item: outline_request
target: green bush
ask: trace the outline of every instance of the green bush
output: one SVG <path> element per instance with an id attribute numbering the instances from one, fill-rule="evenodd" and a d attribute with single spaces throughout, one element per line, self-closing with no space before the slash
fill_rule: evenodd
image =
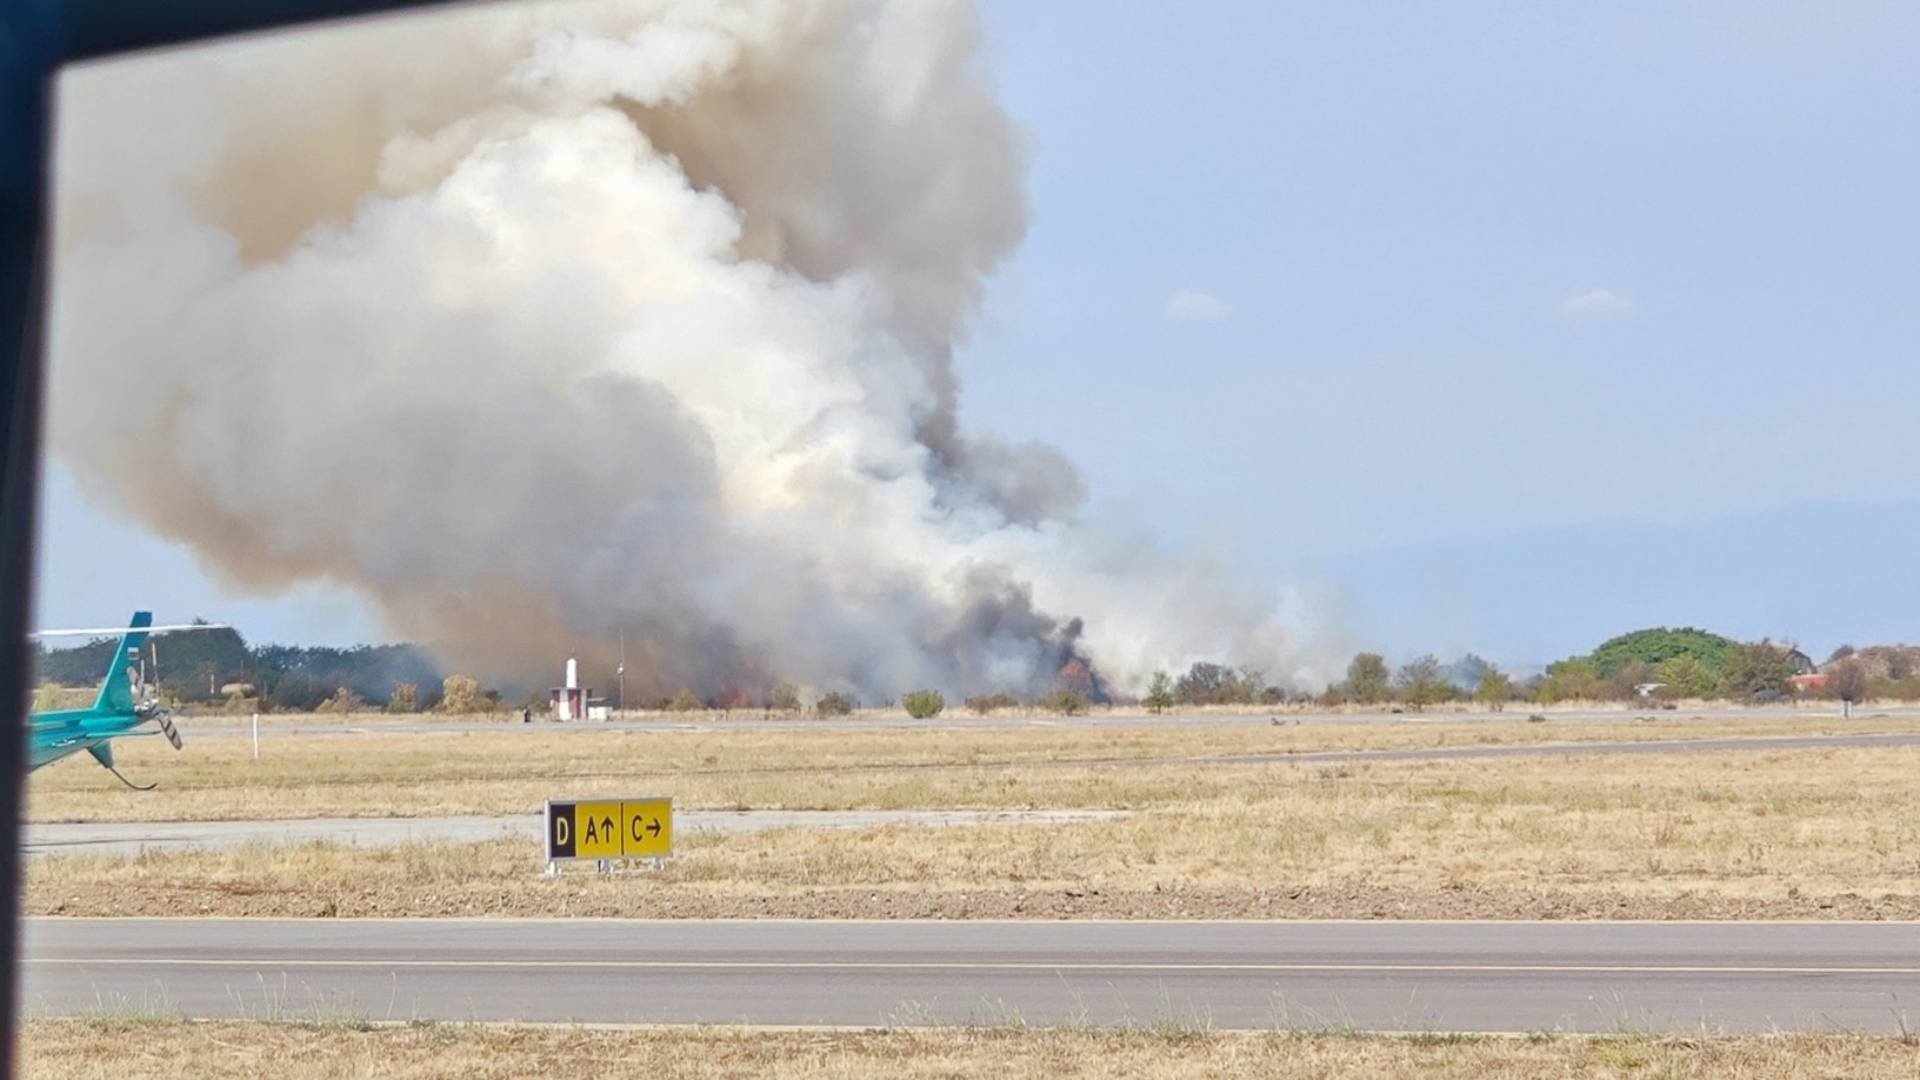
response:
<path id="1" fill-rule="evenodd" d="M 1389 672 L 1384 659 L 1380 654 L 1362 653 L 1355 656 L 1349 665 L 1343 689 L 1346 700 L 1358 705 L 1375 705 L 1387 701 L 1391 695 Z"/>
<path id="2" fill-rule="evenodd" d="M 773 710 L 787 712 L 798 711 L 801 707 L 798 689 L 791 683 L 782 682 L 773 687 L 770 696 L 770 706 Z"/>
<path id="3" fill-rule="evenodd" d="M 852 697 L 842 693 L 832 692 L 821 697 L 815 707 L 817 713 L 823 716 L 849 716 L 857 704 Z"/>
<path id="4" fill-rule="evenodd" d="M 1454 688 L 1446 681 L 1436 658 L 1429 654 L 1419 657 L 1400 668 L 1392 682 L 1399 700 L 1418 713 L 1427 707 L 1451 699 Z"/>
<path id="5" fill-rule="evenodd" d="M 688 689 L 683 689 L 669 702 L 669 710 L 677 712 L 689 712 L 702 710 L 705 706 L 701 699 Z"/>
<path id="6" fill-rule="evenodd" d="M 944 697 L 937 691 L 928 689 L 912 691 L 903 696 L 902 704 L 909 717 L 916 719 L 929 719 L 941 713 L 945 706 Z"/>
<path id="7" fill-rule="evenodd" d="M 1509 676 L 1489 666 L 1482 674 L 1475 690 L 1476 700 L 1496 711 L 1502 710 L 1505 704 L 1514 698 L 1514 687 Z"/>

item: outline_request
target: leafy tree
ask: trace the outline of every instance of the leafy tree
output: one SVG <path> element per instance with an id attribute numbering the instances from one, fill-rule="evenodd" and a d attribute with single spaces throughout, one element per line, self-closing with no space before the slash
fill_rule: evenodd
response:
<path id="1" fill-rule="evenodd" d="M 1241 667 L 1235 675 L 1229 677 L 1222 689 L 1221 702 L 1227 704 L 1251 705 L 1257 703 L 1266 686 L 1264 672 L 1259 669 L 1248 667 Z"/>
<path id="2" fill-rule="evenodd" d="M 945 707 L 944 698 L 938 691 L 928 689 L 909 692 L 902 697 L 902 705 L 909 716 L 914 719 L 928 719 L 938 715 Z"/>
<path id="3" fill-rule="evenodd" d="M 1853 657 L 1857 651 L 1852 644 L 1843 644 L 1833 650 L 1825 663 L 1832 664 Z"/>
<path id="4" fill-rule="evenodd" d="M 1171 707 L 1176 703 L 1172 680 L 1165 670 L 1156 670 L 1151 678 L 1143 703 L 1151 713 L 1158 714 Z"/>
<path id="5" fill-rule="evenodd" d="M 802 708 L 798 689 L 792 683 L 782 682 L 773 687 L 770 696 L 770 706 L 773 710 L 785 712 L 795 712 Z"/>
<path id="6" fill-rule="evenodd" d="M 1348 666 L 1345 684 L 1345 695 L 1348 701 L 1363 705 L 1379 704 L 1389 697 L 1390 689 L 1388 669 L 1383 656 L 1373 653 L 1362 653 L 1355 656 Z"/>
<path id="7" fill-rule="evenodd" d="M 1601 690 L 1597 667 L 1590 658 L 1578 657 L 1557 662 L 1549 666 L 1545 676 L 1535 689 L 1534 700 L 1548 704 L 1568 700 L 1596 698 Z"/>
<path id="8" fill-rule="evenodd" d="M 1232 677 L 1231 669 L 1219 664 L 1208 662 L 1196 662 L 1178 680 L 1175 687 L 1176 700 L 1181 704 L 1192 706 L 1213 704 L 1220 700 L 1222 689 Z"/>
<path id="9" fill-rule="evenodd" d="M 1655 669 L 1655 680 L 1663 684 L 1659 692 L 1662 697 L 1673 699 L 1686 698 L 1711 698 L 1719 692 L 1719 682 L 1717 674 L 1698 658 L 1691 655 L 1678 655 L 1661 662 Z"/>
<path id="10" fill-rule="evenodd" d="M 303 712 L 315 710 L 330 694 L 329 689 L 315 677 L 300 671 L 263 672 L 260 688 L 263 707 L 267 710 Z"/>
<path id="11" fill-rule="evenodd" d="M 454 674 L 446 677 L 442 684 L 441 711 L 451 714 L 471 714 L 481 710 L 481 701 L 477 680 L 467 675 Z"/>
<path id="12" fill-rule="evenodd" d="M 1394 677 L 1394 687 L 1400 700 L 1416 711 L 1449 698 L 1453 689 L 1446 679 L 1436 658 L 1429 654 L 1421 656 L 1401 667 Z"/>
<path id="13" fill-rule="evenodd" d="M 1475 700 L 1499 712 L 1515 696 L 1513 683 L 1509 677 L 1490 664 L 1481 675 L 1475 688 Z"/>
<path id="14" fill-rule="evenodd" d="M 71 687 L 97 686 L 102 680 L 117 647 L 117 639 L 104 638 L 94 640 L 80 646 L 36 651 L 37 679 Z"/>
<path id="15" fill-rule="evenodd" d="M 1870 681 L 1865 666 L 1850 656 L 1829 665 L 1826 670 L 1826 691 L 1843 702 L 1856 703 L 1865 699 Z"/>
<path id="16" fill-rule="evenodd" d="M 1691 656 L 1717 673 L 1740 646 L 1731 639 L 1699 629 L 1687 627 L 1672 629 L 1660 627 L 1635 631 L 1612 638 L 1598 646 L 1590 656 L 1600 679 L 1610 677 L 1629 664 L 1637 663 L 1653 667 L 1676 656 Z"/>
<path id="17" fill-rule="evenodd" d="M 1722 669 L 1721 691 L 1729 696 L 1737 698 L 1751 698 L 1767 693 L 1780 694 L 1786 692 L 1789 679 L 1797 672 L 1785 650 L 1765 640 L 1757 643 L 1738 646 Z"/>
<path id="18" fill-rule="evenodd" d="M 823 716 L 843 716 L 851 714 L 857 704 L 852 697 L 844 693 L 832 692 L 821 697 L 815 705 L 816 712 Z"/>
<path id="19" fill-rule="evenodd" d="M 690 690 L 684 688 L 673 697 L 669 704 L 669 710 L 677 712 L 689 712 L 702 710 L 705 706 L 701 699 Z"/>
<path id="20" fill-rule="evenodd" d="M 387 711 L 391 713 L 408 714 L 418 710 L 418 686 L 413 683 L 400 683 L 395 686 L 388 700 Z"/>
<path id="21" fill-rule="evenodd" d="M 1640 661 L 1631 661 L 1601 679 L 1597 693 L 1600 697 L 1613 700 L 1630 701 L 1640 697 L 1639 688 L 1657 681 L 1654 668 Z"/>
<path id="22" fill-rule="evenodd" d="M 346 648 L 269 645 L 253 649 L 252 680 L 264 691 L 274 683 L 278 674 L 301 674 L 315 680 L 326 694 L 340 686 L 349 686 L 367 700 L 390 700 L 394 690 L 400 683 L 412 683 L 419 687 L 438 687 L 445 675 L 422 649 L 408 645 L 357 646 Z M 432 693 L 422 694 L 417 706 L 423 709 L 431 706 Z"/>

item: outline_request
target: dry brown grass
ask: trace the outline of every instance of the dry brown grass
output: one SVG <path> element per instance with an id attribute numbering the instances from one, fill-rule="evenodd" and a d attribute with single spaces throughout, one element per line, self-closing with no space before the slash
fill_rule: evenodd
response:
<path id="1" fill-rule="evenodd" d="M 699 731 L 658 733 L 506 728 L 501 731 L 306 735 L 267 731 L 261 760 L 253 762 L 248 739 L 230 736 L 191 738 L 181 754 L 156 739 L 125 740 L 115 748 L 125 772 L 162 783 L 155 793 L 132 793 L 82 755 L 34 773 L 28 790 L 31 821 L 191 820 L 534 812 L 545 798 L 646 791 L 674 795 L 682 807 L 846 808 L 1143 806 L 1189 798 L 1181 790 L 1162 791 L 1165 770 L 1146 783 L 1134 768 L 1074 769 L 1074 763 L 1175 760 L 1226 755 L 1459 746 L 1920 730 L 1920 720 L 1693 719 L 1668 715 L 1659 720 L 1531 724 L 1520 718 L 1503 722 L 1086 728 L 1066 727 L 944 731 Z"/>
<path id="2" fill-rule="evenodd" d="M 1114 804 L 1137 808 L 1130 818 L 1059 825 L 789 831 L 741 836 L 682 835 L 679 856 L 664 873 L 600 880 L 584 872 L 556 882 L 537 879 L 538 845 L 530 841 L 356 849 L 324 844 L 233 852 L 44 858 L 29 863 L 28 910 L 44 914 L 335 914 L 972 915 L 1536 917 L 1920 916 L 1920 748 L 1682 754 L 1388 763 L 1334 766 L 1144 767 L 1119 771 L 1011 768 L 992 772 L 796 774 L 761 792 L 791 802 L 1076 806 Z"/>
<path id="3" fill-rule="evenodd" d="M 437 1024 L 382 1027 L 355 1024 L 193 1023 L 104 1018 L 89 1020 L 29 1020 L 21 1032 L 23 1075 L 89 1080 L 137 1077 L 304 1077 L 429 1078 L 665 1076 L 710 1080 L 740 1077 L 961 1077 L 1043 1078 L 1125 1076 L 1149 1080 L 1233 1076 L 1455 1077 L 1464 1080 L 1531 1080 L 1536 1077 L 1864 1078 L 1920 1075 L 1920 1044 L 1891 1037 L 1805 1034 L 1668 1038 L 1637 1036 L 1510 1038 L 1320 1034 L 1237 1034 L 1197 1031 L 959 1028 L 859 1031 L 768 1031 L 722 1028 L 619 1029 Z"/>

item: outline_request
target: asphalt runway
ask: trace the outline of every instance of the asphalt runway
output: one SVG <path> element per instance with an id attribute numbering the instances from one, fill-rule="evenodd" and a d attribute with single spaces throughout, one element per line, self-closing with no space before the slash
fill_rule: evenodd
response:
<path id="1" fill-rule="evenodd" d="M 1233 1029 L 1308 1028 L 1488 1032 L 1830 1029 L 1900 1031 L 1920 997 L 1920 923 L 980 922 L 29 919 L 25 920 L 24 1003 L 39 1015 L 165 1008 L 193 1017 L 839 1025 L 962 1023 L 1194 1024 Z"/>
<path id="2" fill-rule="evenodd" d="M 391 845 L 412 842 L 477 842 L 516 837 L 537 843 L 543 836 L 544 820 L 539 813 L 507 816 L 463 815 L 418 817 L 231 820 L 227 821 L 34 823 L 24 826 L 23 851 L 30 855 L 76 854 L 130 856 L 146 850 L 230 849 L 258 843 L 283 844 L 322 841 L 362 845 Z M 678 833 L 752 833 L 785 828 L 859 829 L 893 825 L 946 828 L 994 824 L 1058 824 L 1125 817 L 1130 812 L 1114 810 L 897 810 L 678 810 L 674 819 Z"/>

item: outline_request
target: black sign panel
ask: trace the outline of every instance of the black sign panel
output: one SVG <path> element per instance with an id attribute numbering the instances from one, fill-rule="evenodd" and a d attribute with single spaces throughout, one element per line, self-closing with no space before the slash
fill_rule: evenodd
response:
<path id="1" fill-rule="evenodd" d="M 575 858 L 577 839 L 574 804 L 551 802 L 547 804 L 547 846 L 549 859 Z"/>

